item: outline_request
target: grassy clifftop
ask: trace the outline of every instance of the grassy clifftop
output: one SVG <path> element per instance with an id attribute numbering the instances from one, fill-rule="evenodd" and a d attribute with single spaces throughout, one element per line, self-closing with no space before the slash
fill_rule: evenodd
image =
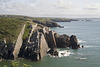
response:
<path id="1" fill-rule="evenodd" d="M 24 24 L 26 23 L 25 32 L 23 36 L 23 39 L 26 39 L 28 36 L 30 28 L 29 27 L 30 23 L 35 23 L 50 27 L 59 27 L 61 26 L 54 22 L 60 22 L 61 21 L 66 22 L 71 21 L 71 19 L 65 18 L 47 18 L 33 17 L 24 16 L 16 15 L 0 15 L 0 41 L 4 41 L 4 38 L 7 42 L 11 42 L 12 43 L 13 42 L 14 44 L 16 40 Z"/>
<path id="2" fill-rule="evenodd" d="M 65 18 L 57 18 L 45 17 L 31 17 L 18 15 L 0 15 L 0 17 L 5 17 L 14 18 L 22 20 L 28 20 L 26 21 L 31 20 L 35 21 L 34 20 L 38 21 L 38 20 L 42 22 L 45 21 L 46 22 L 47 21 L 51 22 L 49 21 L 54 22 L 64 22 L 77 21 L 77 19 L 73 19 Z"/>
<path id="3" fill-rule="evenodd" d="M 8 18 L 14 18 L 19 20 L 30 21 L 40 24 L 41 24 L 48 27 L 59 27 L 61 26 L 56 23 L 57 22 L 66 22 L 77 21 L 77 19 L 73 19 L 65 18 L 58 18 L 44 17 L 30 17 L 26 16 L 14 15 L 0 15 L 0 17 L 8 17 L 6 18 L 10 17 Z"/>
<path id="4" fill-rule="evenodd" d="M 10 42 L 14 42 L 18 36 L 22 28 L 25 23 L 25 21 L 20 20 L 12 18 L 0 18 L 0 41 L 3 41 L 4 39 L 9 43 Z"/>

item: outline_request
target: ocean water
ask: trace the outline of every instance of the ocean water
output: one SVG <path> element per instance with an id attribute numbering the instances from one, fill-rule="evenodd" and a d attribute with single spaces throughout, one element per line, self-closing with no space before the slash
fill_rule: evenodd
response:
<path id="1" fill-rule="evenodd" d="M 44 57 L 41 61 L 36 61 L 36 62 L 28 60 L 22 59 L 18 59 L 14 61 L 18 61 L 21 64 L 25 63 L 28 64 L 32 65 L 32 67 L 100 67 L 100 20 L 94 20 L 96 21 L 92 20 L 94 21 L 80 21 L 64 22 L 56 22 L 59 24 L 65 27 L 66 28 L 51 28 L 51 30 L 53 30 L 60 34 L 66 34 L 70 36 L 72 35 L 76 35 L 80 44 L 80 45 L 84 45 L 84 48 L 76 49 L 76 50 L 64 48 L 64 49 L 62 48 L 58 49 L 59 53 L 59 57 L 53 57 L 48 55 Z M 2 67 L 4 65 L 11 65 L 11 61 L 8 61 L 4 60 L 0 62 L 0 66 Z M 66 54 L 62 56 L 61 53 L 65 52 L 64 53 Z M 66 52 L 67 51 L 69 52 Z"/>

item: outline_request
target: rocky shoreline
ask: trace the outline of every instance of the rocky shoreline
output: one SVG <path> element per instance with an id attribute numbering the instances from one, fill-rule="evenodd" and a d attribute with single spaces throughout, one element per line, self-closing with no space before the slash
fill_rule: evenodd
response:
<path id="1" fill-rule="evenodd" d="M 30 25 L 31 29 L 30 33 L 27 39 L 27 40 L 24 41 L 23 39 L 21 43 L 20 40 L 21 42 L 20 38 L 18 42 L 17 43 L 19 44 L 10 43 L 11 44 L 6 44 L 6 41 L 4 41 L 0 42 L 0 58 L 5 59 L 9 59 L 7 60 L 12 59 L 22 58 L 29 59 L 34 61 L 41 60 L 47 53 L 51 53 L 49 54 L 57 56 L 58 54 L 57 50 L 55 49 L 60 48 L 67 48 L 78 49 L 80 45 L 79 46 L 78 41 L 75 35 L 69 36 L 65 34 L 61 35 L 59 35 L 59 34 L 55 32 L 50 30 L 48 27 L 37 24 L 35 25 L 30 24 L 32 25 Z M 21 46 L 19 48 L 18 44 L 19 45 Z M 21 36 L 23 36 L 22 34 Z M 21 38 L 22 40 L 22 37 Z"/>

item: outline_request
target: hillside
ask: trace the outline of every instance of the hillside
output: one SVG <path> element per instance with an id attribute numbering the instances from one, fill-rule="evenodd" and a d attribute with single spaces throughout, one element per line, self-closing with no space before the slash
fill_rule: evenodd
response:
<path id="1" fill-rule="evenodd" d="M 19 32 L 20 32 L 22 28 L 25 23 L 25 21 L 15 19 L 11 18 L 0 18 L 0 41 L 3 41 L 5 39 L 7 43 L 12 42 L 16 43 L 15 42 L 15 41 L 17 38 L 19 34 Z"/>
<path id="2" fill-rule="evenodd" d="M 12 18 L 20 20 L 29 21 L 36 23 L 41 24 L 48 27 L 62 27 L 55 22 L 65 22 L 78 21 L 77 19 L 73 19 L 65 18 L 57 18 L 43 17 L 31 17 L 27 16 L 15 15 L 0 15 L 0 17 L 8 18 Z"/>

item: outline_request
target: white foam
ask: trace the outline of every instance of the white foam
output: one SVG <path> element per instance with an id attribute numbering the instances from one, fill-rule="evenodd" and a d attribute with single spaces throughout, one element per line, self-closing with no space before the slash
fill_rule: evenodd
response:
<path id="1" fill-rule="evenodd" d="M 78 38 L 78 43 L 85 43 L 87 42 L 79 39 Z"/>
<path id="2" fill-rule="evenodd" d="M 74 56 L 75 59 L 80 60 L 86 60 L 87 58 L 75 57 Z"/>
<path id="3" fill-rule="evenodd" d="M 63 27 L 66 28 L 70 28 L 68 27 Z"/>
<path id="4" fill-rule="evenodd" d="M 96 47 L 96 48 L 99 47 L 100 49 L 100 46 L 96 46 L 88 45 L 83 46 L 87 48 Z"/>
<path id="5" fill-rule="evenodd" d="M 58 57 L 65 57 L 70 55 L 74 53 L 69 52 L 71 51 L 65 50 L 63 51 L 58 51 Z"/>
<path id="6" fill-rule="evenodd" d="M 84 60 L 88 58 L 79 58 L 80 60 Z"/>
<path id="7" fill-rule="evenodd" d="M 88 45 L 84 46 L 84 47 L 89 48 L 94 46 L 86 46 Z"/>
<path id="8" fill-rule="evenodd" d="M 83 57 L 86 57 L 90 55 L 91 54 L 85 54 L 79 53 L 77 54 Z"/>
<path id="9" fill-rule="evenodd" d="M 71 53 L 71 52 L 67 50 L 62 50 L 64 51 L 57 50 L 58 52 L 58 56 L 56 56 L 49 54 L 48 55 L 53 58 L 62 57 L 70 56 L 70 55 L 74 53 Z"/>

